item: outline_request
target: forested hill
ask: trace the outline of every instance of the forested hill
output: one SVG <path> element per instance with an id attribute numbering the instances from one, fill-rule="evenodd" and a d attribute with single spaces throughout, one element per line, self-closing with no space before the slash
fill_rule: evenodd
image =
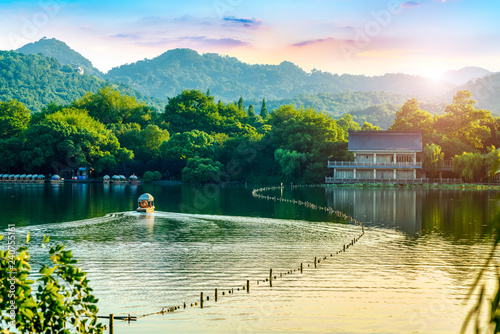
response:
<path id="1" fill-rule="evenodd" d="M 438 95 L 453 90 L 453 85 L 444 82 L 437 84 L 429 79 L 403 74 L 387 74 L 383 76 L 370 77 L 359 75 L 340 75 L 314 70 L 310 73 L 289 62 L 283 62 L 278 65 L 252 65 L 244 63 L 235 58 L 211 53 L 202 55 L 190 49 L 175 49 L 167 52 L 151 60 L 144 60 L 114 68 L 108 72 L 107 78 L 111 80 L 126 83 L 143 93 L 162 99 L 177 95 L 184 89 L 196 89 L 205 90 L 209 88 L 212 95 L 227 101 L 235 101 L 242 95 L 247 99 L 261 99 L 276 100 L 290 98 L 300 94 L 336 93 L 349 91 L 361 91 L 386 92 L 416 96 Z"/>
<path id="2" fill-rule="evenodd" d="M 491 111 L 496 115 L 500 115 L 500 73 L 495 73 L 488 76 L 478 79 L 469 82 L 460 88 L 462 90 L 470 90 L 471 93 L 474 100 L 478 102 L 477 106 Z"/>
<path id="3" fill-rule="evenodd" d="M 39 111 L 43 107 L 53 102 L 62 105 L 68 104 L 81 97 L 88 92 L 97 92 L 101 87 L 108 85 L 127 95 L 133 96 L 159 109 L 163 109 L 164 105 L 158 100 L 143 96 L 139 93 L 122 84 L 118 85 L 100 79 L 95 76 L 86 74 L 82 75 L 75 73 L 69 66 L 63 66 L 56 58 L 49 58 L 42 55 L 28 55 L 12 51 L 0 51 L 0 101 L 7 101 L 15 99 L 21 102 L 33 111 Z"/>
<path id="4" fill-rule="evenodd" d="M 48 57 L 54 57 L 63 65 L 70 65 L 75 64 L 81 66 L 86 74 L 92 74 L 102 78 L 104 74 L 94 67 L 91 62 L 80 54 L 72 49 L 65 43 L 56 39 L 51 39 L 43 38 L 36 42 L 27 44 L 15 51 L 26 54 L 38 54 L 40 53 Z"/>
<path id="5" fill-rule="evenodd" d="M 268 110 L 273 110 L 282 105 L 294 104 L 298 107 L 313 107 L 317 110 L 321 110 L 335 118 L 338 118 L 347 113 L 351 113 L 356 110 L 367 108 L 374 105 L 392 104 L 399 105 L 404 104 L 407 100 L 412 98 L 412 95 L 407 95 L 383 92 L 360 92 L 348 91 L 341 93 L 301 94 L 289 99 L 271 100 L 266 101 Z M 255 106 L 259 106 L 260 101 L 248 101 Z"/>

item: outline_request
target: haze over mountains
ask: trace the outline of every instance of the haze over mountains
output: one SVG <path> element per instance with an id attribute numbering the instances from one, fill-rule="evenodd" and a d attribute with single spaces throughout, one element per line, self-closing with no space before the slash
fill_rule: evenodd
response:
<path id="1" fill-rule="evenodd" d="M 382 76 L 340 75 L 315 70 L 307 72 L 292 63 L 285 61 L 278 65 L 252 65 L 244 63 L 235 58 L 211 53 L 202 55 L 191 49 L 176 49 L 167 51 L 158 57 L 116 67 L 104 74 L 94 67 L 90 61 L 61 41 L 44 38 L 37 42 L 28 44 L 15 51 L 25 54 L 53 57 L 60 63 L 60 68 L 53 64 L 38 68 L 34 58 L 15 56 L 13 52 L 9 53 L 10 62 L 8 67 L 4 51 L 0 56 L 0 68 L 3 72 L 0 78 L 0 99 L 18 98 L 36 111 L 51 98 L 57 103 L 62 103 L 88 90 L 93 91 L 106 84 L 111 84 L 162 109 L 161 103 L 187 89 L 210 90 L 210 94 L 225 101 L 236 101 L 241 95 L 246 101 L 257 105 L 264 97 L 272 107 L 287 103 L 316 107 L 338 117 L 347 112 L 359 113 L 373 106 L 386 106 L 373 123 L 388 123 L 377 118 L 387 119 L 387 115 L 409 98 L 416 97 L 422 102 L 433 103 L 429 111 L 439 112 L 439 102 L 449 102 L 457 89 L 470 89 L 479 106 L 500 114 L 500 74 L 494 74 L 483 68 L 470 67 L 455 71 L 448 71 L 442 77 L 442 81 L 406 74 L 387 74 Z M 24 81 L 24 86 L 43 92 L 44 87 L 42 71 L 46 71 L 49 78 L 55 77 L 50 94 L 41 94 L 41 100 L 37 101 L 37 97 L 22 98 L 27 91 L 20 89 L 23 85 L 19 80 Z M 85 84 L 66 65 L 77 64 L 85 70 Z M 28 72 L 38 72 L 36 81 Z M 11 76 L 17 80 L 6 80 Z M 42 58 L 36 58 L 39 63 Z"/>

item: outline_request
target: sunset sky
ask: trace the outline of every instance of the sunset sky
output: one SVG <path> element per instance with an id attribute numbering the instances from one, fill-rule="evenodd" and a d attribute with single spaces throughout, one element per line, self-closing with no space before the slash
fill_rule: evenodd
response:
<path id="1" fill-rule="evenodd" d="M 23 1 L 1 0 L 0 5 L 0 49 L 11 50 L 44 37 L 60 39 L 92 61 L 95 66 L 105 72 L 115 66 L 157 56 L 170 49 L 179 48 L 191 48 L 201 53 L 213 52 L 236 57 L 245 62 L 276 64 L 286 60 L 293 62 L 308 71 L 314 68 L 329 72 L 373 75 L 400 72 L 434 77 L 447 70 L 470 66 L 484 67 L 492 71 L 500 71 L 500 4 L 496 1 L 436 0 L 401 1 L 349 0 L 272 1 L 252 0 L 133 1 L 125 0 L 57 0 Z"/>

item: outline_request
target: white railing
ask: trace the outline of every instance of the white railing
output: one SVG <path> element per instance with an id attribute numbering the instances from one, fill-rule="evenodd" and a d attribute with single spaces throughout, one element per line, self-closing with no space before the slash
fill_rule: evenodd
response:
<path id="1" fill-rule="evenodd" d="M 325 177 L 325 183 L 424 183 L 428 182 L 428 178 L 395 178 L 397 179 L 391 178 L 345 178 Z"/>
<path id="2" fill-rule="evenodd" d="M 328 161 L 328 167 L 362 167 L 366 166 L 373 167 L 380 167 L 378 166 L 387 167 L 422 167 L 422 162 L 360 162 L 338 161 Z"/>

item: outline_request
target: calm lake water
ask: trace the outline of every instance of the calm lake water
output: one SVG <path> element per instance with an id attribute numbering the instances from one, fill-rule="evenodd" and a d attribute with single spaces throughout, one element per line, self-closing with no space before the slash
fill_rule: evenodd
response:
<path id="1" fill-rule="evenodd" d="M 265 194 L 306 201 L 340 210 L 365 224 L 365 235 L 345 253 L 335 254 L 344 245 L 361 233 L 360 227 L 342 221 L 332 215 L 291 204 L 252 198 L 252 187 L 198 187 L 183 185 L 124 185 L 80 184 L 48 185 L 0 185 L 1 228 L 14 223 L 20 234 L 30 230 L 33 245 L 39 242 L 44 234 L 50 235 L 53 242 L 66 242 L 86 272 L 99 299 L 100 314 L 123 314 L 140 315 L 187 303 L 188 308 L 173 313 L 142 318 L 132 323 L 116 322 L 115 333 L 268 333 L 319 333 L 457 333 L 470 306 L 462 302 L 491 245 L 485 237 L 488 220 L 499 206 L 498 192 L 492 191 L 397 189 L 310 188 L 275 190 Z M 139 214 L 135 212 L 138 196 L 145 192 L 153 193 L 157 210 L 154 214 Z M 202 309 L 189 305 L 199 300 L 200 291 L 211 298 Z M 265 281 L 271 267 L 277 277 L 272 288 Z M 43 252 L 34 245 L 33 256 L 37 261 L 45 261 Z M 252 284 L 249 295 L 242 288 L 248 278 Z M 215 287 L 220 291 L 218 303 L 213 301 Z M 314 256 L 323 260 L 315 270 Z M 304 263 L 304 273 L 292 271 Z"/>

